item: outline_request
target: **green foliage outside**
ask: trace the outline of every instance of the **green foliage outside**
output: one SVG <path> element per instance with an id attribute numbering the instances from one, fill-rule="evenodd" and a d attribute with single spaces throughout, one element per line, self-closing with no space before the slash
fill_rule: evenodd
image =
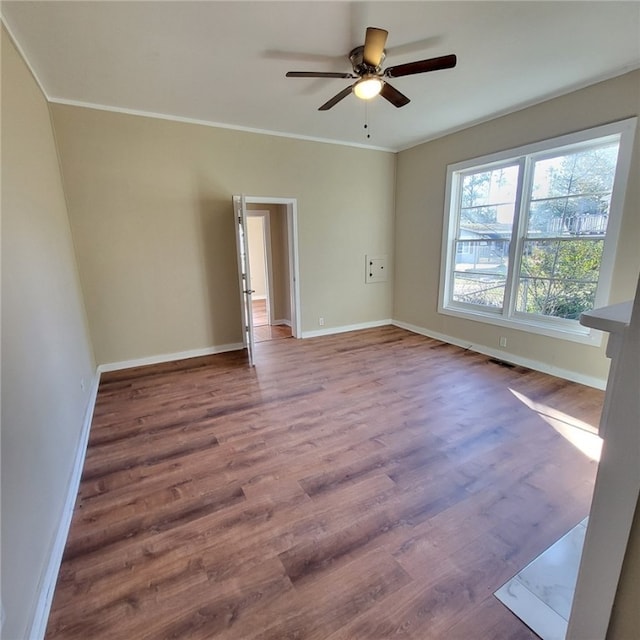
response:
<path id="1" fill-rule="evenodd" d="M 604 240 L 586 240 L 550 241 L 537 241 L 525 244 L 517 302 L 517 311 L 571 319 L 577 319 L 583 311 L 593 308 Z"/>

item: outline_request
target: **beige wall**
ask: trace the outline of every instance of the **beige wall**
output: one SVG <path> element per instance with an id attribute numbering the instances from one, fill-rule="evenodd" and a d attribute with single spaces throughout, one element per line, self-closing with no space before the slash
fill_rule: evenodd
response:
<path id="1" fill-rule="evenodd" d="M 267 296 L 267 279 L 264 231 L 265 226 L 264 219 L 260 216 L 247 216 L 247 235 L 251 282 L 251 287 L 254 291 L 254 299 Z"/>
<path id="2" fill-rule="evenodd" d="M 25 638 L 33 615 L 39 589 L 62 513 L 95 369 L 91 352 L 52 129 L 47 103 L 4 30 L 2 34 L 2 241 L 2 315 L 1 319 L 2 379 L 1 410 L 2 600 L 7 618 L 2 633 L 3 638 Z"/>
<path id="3" fill-rule="evenodd" d="M 291 301 L 290 266 L 290 248 L 289 248 L 287 211 L 285 205 L 272 205 L 270 212 L 272 231 L 271 243 L 272 247 L 272 262 L 274 286 L 273 302 L 274 308 L 274 321 L 278 322 L 283 320 L 292 322 Z"/>
<path id="4" fill-rule="evenodd" d="M 297 197 L 302 331 L 317 329 L 317 318 L 323 315 L 327 328 L 391 318 L 392 282 L 373 286 L 364 284 L 364 256 L 368 253 L 393 253 L 394 154 L 174 122 L 61 105 L 51 105 L 92 339 L 99 364 L 241 342 L 240 317 L 231 195 Z"/>
<path id="5" fill-rule="evenodd" d="M 507 336 L 509 352 L 517 357 L 541 362 L 551 368 L 565 369 L 581 375 L 605 379 L 608 371 L 608 362 L 604 354 L 605 341 L 601 348 L 593 347 L 443 315 L 437 313 L 446 169 L 449 164 L 640 114 L 640 70 L 625 75 L 407 150 L 398 154 L 395 242 L 396 268 L 394 310 L 395 319 L 472 344 L 498 349 L 499 336 Z M 640 194 L 639 167 L 640 132 L 637 132 L 615 270 L 611 303 L 633 298 L 640 265 Z"/>
<path id="6" fill-rule="evenodd" d="M 630 640 L 640 637 L 640 501 L 637 506 L 623 565 L 606 640 Z"/>

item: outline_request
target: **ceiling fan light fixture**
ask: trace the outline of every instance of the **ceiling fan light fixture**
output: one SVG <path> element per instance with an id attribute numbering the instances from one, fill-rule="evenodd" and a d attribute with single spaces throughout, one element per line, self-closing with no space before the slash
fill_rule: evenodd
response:
<path id="1" fill-rule="evenodd" d="M 379 95 L 398 109 L 410 103 L 410 99 L 392 86 L 386 79 L 420 74 L 456 67 L 457 57 L 453 54 L 396 65 L 382 69 L 382 65 L 386 58 L 385 46 L 388 34 L 385 29 L 374 27 L 367 27 L 364 45 L 355 47 L 348 55 L 354 73 L 298 71 L 288 71 L 285 77 L 300 78 L 335 78 L 354 79 L 355 83 L 344 88 L 317 109 L 321 111 L 329 110 L 352 93 L 359 99 L 369 100 Z"/>
<path id="2" fill-rule="evenodd" d="M 359 99 L 368 100 L 376 96 L 381 92 L 383 86 L 383 82 L 378 76 L 365 76 L 356 82 L 353 88 L 354 93 Z"/>

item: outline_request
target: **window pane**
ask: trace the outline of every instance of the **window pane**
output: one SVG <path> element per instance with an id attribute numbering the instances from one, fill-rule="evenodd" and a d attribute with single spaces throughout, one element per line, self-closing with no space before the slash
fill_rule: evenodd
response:
<path id="1" fill-rule="evenodd" d="M 565 318 L 577 319 L 583 311 L 593 308 L 604 241 L 584 239 L 580 240 L 545 240 L 525 241 L 523 251 L 516 303 L 516 311 Z"/>
<path id="2" fill-rule="evenodd" d="M 474 272 L 482 274 L 491 273 L 496 273 L 505 277 L 507 271 L 509 248 L 509 240 L 463 240 L 456 243 L 455 271 L 461 271 Z"/>
<path id="3" fill-rule="evenodd" d="M 513 202 L 515 199 L 519 165 L 514 165 L 468 174 L 463 177 L 461 208 L 482 206 L 506 202 Z"/>
<path id="4" fill-rule="evenodd" d="M 575 152 L 535 162 L 531 196 L 533 200 L 544 199 L 574 195 L 594 195 L 609 194 L 613 186 L 619 144 L 615 142 L 604 146 Z"/>
<path id="5" fill-rule="evenodd" d="M 498 225 L 507 223 L 510 226 L 513 219 L 513 205 L 508 205 L 501 204 L 464 208 L 462 208 L 460 214 L 460 230 L 471 229 L 481 232 L 490 233 L 497 230 Z M 498 222 L 500 216 L 502 222 Z"/>
<path id="6" fill-rule="evenodd" d="M 591 282 L 597 281 L 604 240 L 543 240 L 525 241 L 523 249 L 521 276 L 539 276 Z"/>
<path id="7" fill-rule="evenodd" d="M 577 320 L 582 312 L 593 309 L 596 292 L 597 283 L 576 283 L 538 278 L 521 278 L 519 282 L 516 307 L 519 312 L 569 319 Z"/>
<path id="8" fill-rule="evenodd" d="M 577 319 L 581 312 L 593 308 L 607 226 L 619 144 L 616 142 L 586 149 L 581 149 L 532 163 L 533 177 L 526 223 L 516 296 L 516 311 L 563 318 Z"/>
<path id="9" fill-rule="evenodd" d="M 498 308 L 502 308 L 504 300 L 505 284 L 506 279 L 504 275 L 488 273 L 482 274 L 471 272 L 456 272 L 454 274 L 454 281 L 453 300 L 459 302 L 481 305 Z"/>
<path id="10" fill-rule="evenodd" d="M 593 235 L 604 235 L 607 229 L 610 194 L 599 198 L 590 196 L 576 196 L 557 198 L 532 202 L 529 211 L 527 230 L 527 237 L 563 237 Z"/>
<path id="11" fill-rule="evenodd" d="M 466 175 L 462 180 L 462 194 L 458 220 L 453 295 L 454 301 L 502 309 L 504 301 L 505 286 L 518 180 L 519 164 Z"/>
<path id="12" fill-rule="evenodd" d="M 467 175 L 463 177 L 460 216 L 460 228 L 474 228 L 478 231 L 487 233 L 504 231 L 512 226 L 514 214 L 514 204 L 516 195 L 519 166 L 515 165 Z"/>

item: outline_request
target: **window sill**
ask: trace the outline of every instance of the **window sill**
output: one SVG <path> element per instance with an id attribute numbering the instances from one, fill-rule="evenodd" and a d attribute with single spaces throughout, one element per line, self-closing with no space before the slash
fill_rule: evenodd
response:
<path id="1" fill-rule="evenodd" d="M 603 332 L 582 326 L 576 322 L 576 326 L 561 325 L 543 321 L 537 322 L 533 320 L 516 317 L 506 318 L 496 314 L 486 313 L 452 307 L 439 307 L 438 312 L 442 314 L 482 323 L 495 325 L 543 336 L 599 347 L 602 343 Z"/>

